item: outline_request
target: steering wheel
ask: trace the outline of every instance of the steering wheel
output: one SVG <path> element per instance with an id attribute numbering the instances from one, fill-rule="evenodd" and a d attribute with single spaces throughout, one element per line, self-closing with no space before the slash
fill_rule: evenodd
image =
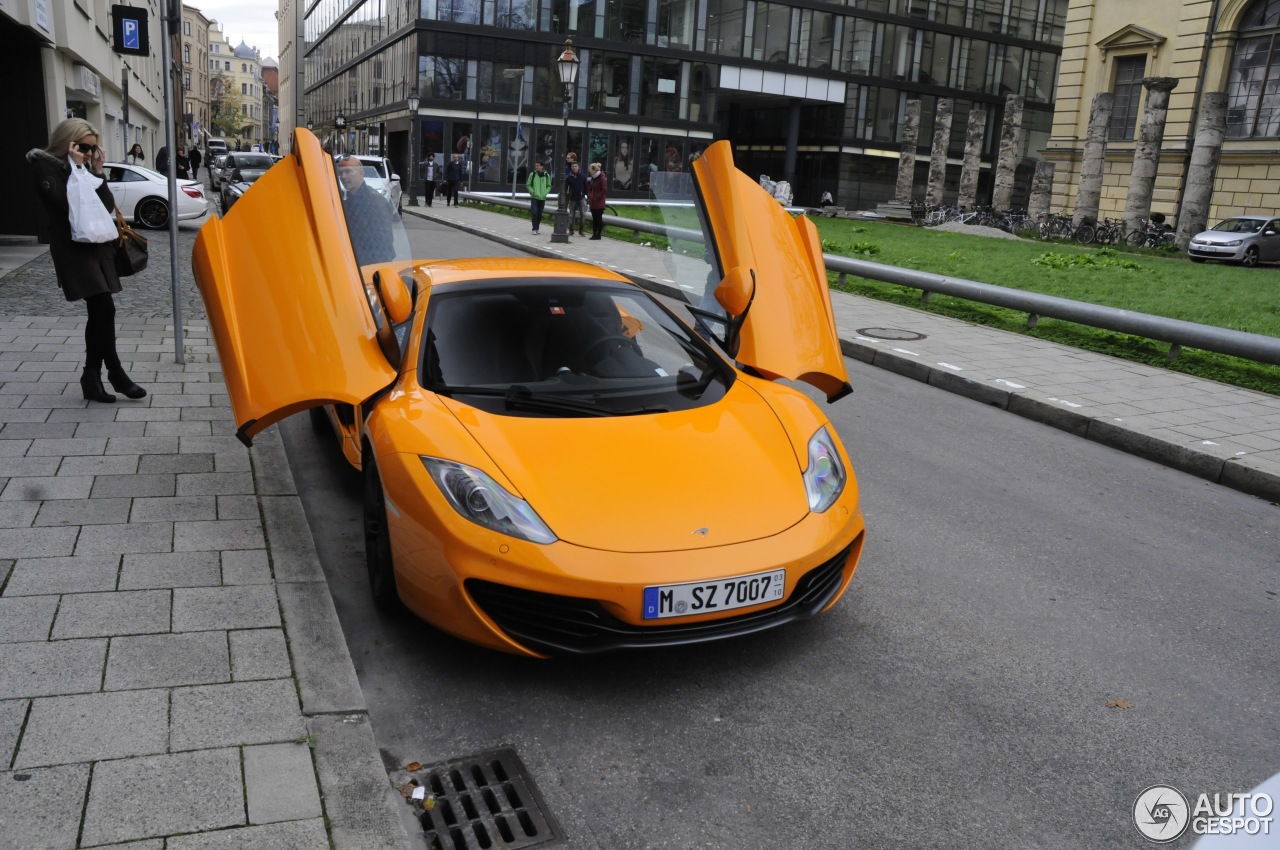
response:
<path id="1" fill-rule="evenodd" d="M 615 334 L 600 338 L 586 347 L 582 354 L 582 362 L 589 368 L 593 367 L 611 352 L 604 350 L 606 346 L 613 345 L 617 348 L 622 346 L 631 347 L 635 345 L 633 340 L 621 334 Z"/>

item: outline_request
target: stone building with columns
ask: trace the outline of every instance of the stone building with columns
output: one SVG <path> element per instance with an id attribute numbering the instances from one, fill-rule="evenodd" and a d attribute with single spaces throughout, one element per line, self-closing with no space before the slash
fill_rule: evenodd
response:
<path id="1" fill-rule="evenodd" d="M 1132 0 L 1123 4 L 1104 0 L 1070 0 L 1062 53 L 1053 126 L 1043 157 L 1054 166 L 1052 209 L 1124 219 L 1130 227 L 1157 211 L 1178 225 L 1180 243 L 1209 222 L 1240 213 L 1270 214 L 1280 209 L 1280 11 L 1280 0 Z"/>

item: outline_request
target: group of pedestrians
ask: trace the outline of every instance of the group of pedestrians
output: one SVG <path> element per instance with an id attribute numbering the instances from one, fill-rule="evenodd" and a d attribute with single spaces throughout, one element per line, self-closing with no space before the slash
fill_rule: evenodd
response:
<path id="1" fill-rule="evenodd" d="M 575 155 L 571 151 L 566 158 L 563 189 L 569 213 L 569 232 L 584 237 L 584 201 L 591 214 L 593 230 L 589 240 L 601 240 L 603 233 L 603 217 L 608 195 L 608 180 L 600 164 L 596 161 L 590 164 L 587 172 L 583 173 Z M 531 200 L 532 233 L 538 235 L 546 201 L 551 188 L 551 176 L 546 173 L 544 163 L 536 160 L 533 172 L 529 174 L 525 185 Z"/>
<path id="2" fill-rule="evenodd" d="M 453 154 L 448 162 L 442 167 L 436 161 L 433 153 L 428 152 L 422 167 L 425 186 L 425 202 L 428 207 L 433 206 L 433 201 L 438 189 L 443 188 L 446 200 L 446 206 L 452 205 L 456 207 L 458 203 L 460 186 L 464 176 L 464 167 L 460 154 Z"/>

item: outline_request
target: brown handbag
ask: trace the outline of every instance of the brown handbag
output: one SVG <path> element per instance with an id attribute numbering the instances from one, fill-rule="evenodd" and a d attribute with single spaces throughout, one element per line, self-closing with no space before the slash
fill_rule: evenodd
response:
<path id="1" fill-rule="evenodd" d="M 140 272 L 146 268 L 148 260 L 148 239 L 137 233 L 126 223 L 122 214 L 117 207 L 115 214 L 119 235 L 116 241 L 115 268 L 118 276 L 129 276 Z"/>

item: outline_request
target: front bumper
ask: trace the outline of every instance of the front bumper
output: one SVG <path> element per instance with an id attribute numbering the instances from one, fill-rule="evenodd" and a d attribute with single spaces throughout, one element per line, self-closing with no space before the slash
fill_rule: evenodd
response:
<path id="1" fill-rule="evenodd" d="M 1212 245 L 1214 244 L 1200 245 L 1192 243 L 1188 245 L 1187 252 L 1191 256 L 1207 259 L 1226 260 L 1241 260 L 1248 245 L 1232 246 Z"/>

